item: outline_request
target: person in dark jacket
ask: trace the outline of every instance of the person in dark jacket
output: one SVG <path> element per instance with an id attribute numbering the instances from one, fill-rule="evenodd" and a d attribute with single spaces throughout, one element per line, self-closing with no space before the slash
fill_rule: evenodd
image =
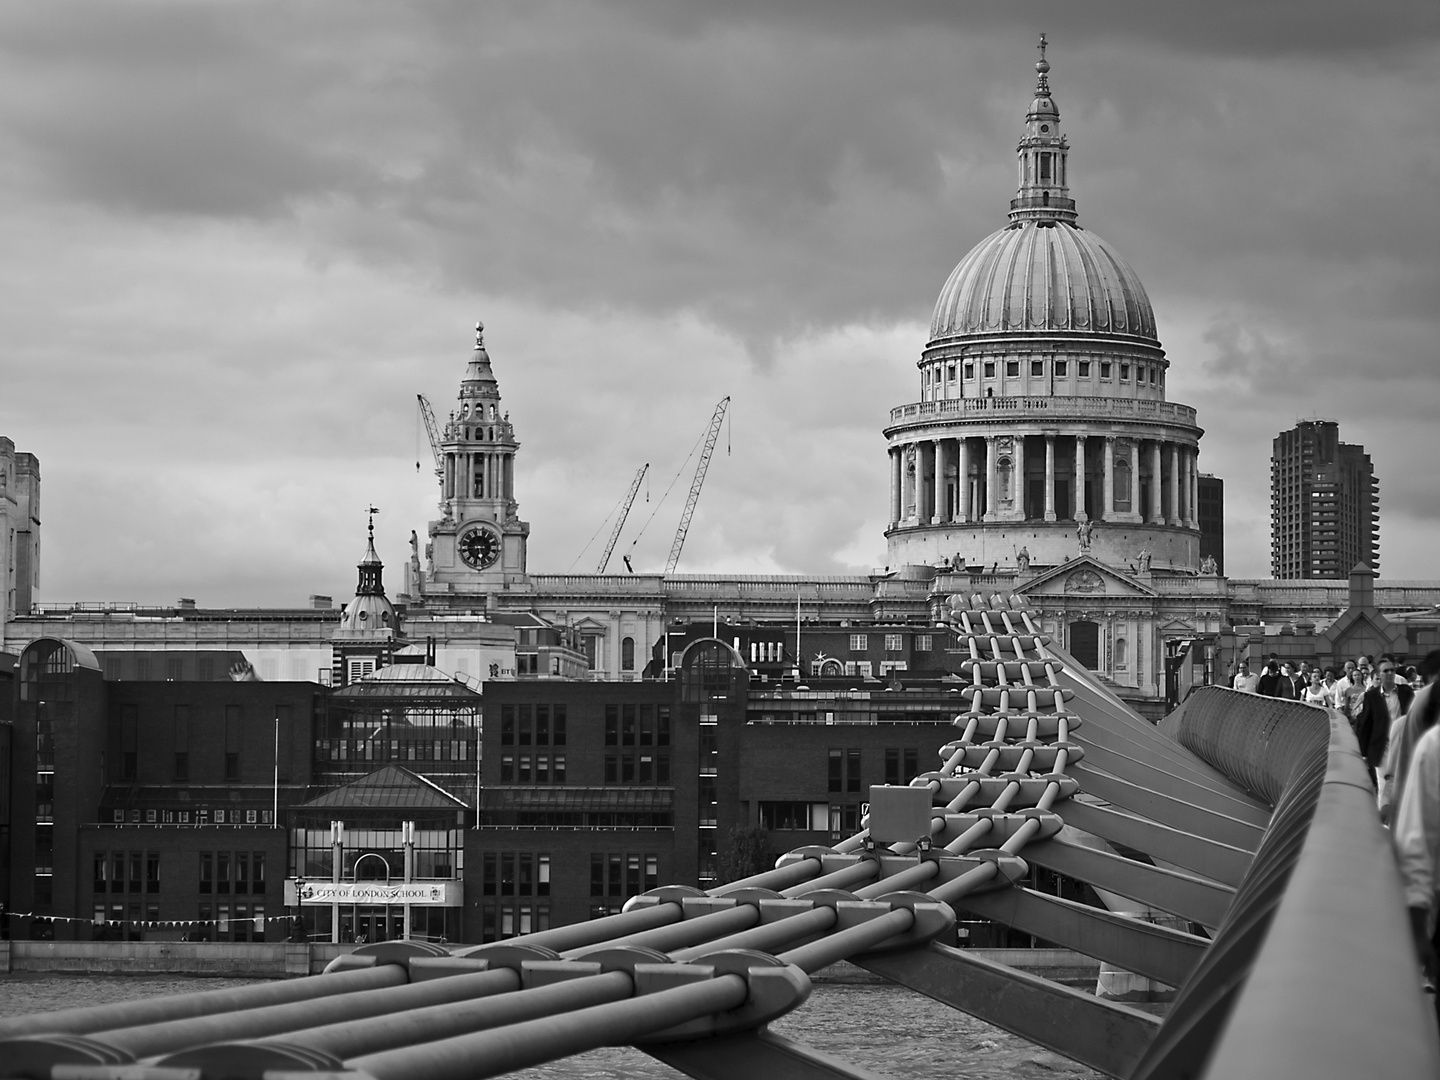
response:
<path id="1" fill-rule="evenodd" d="M 1278 664 L 1273 658 L 1266 665 L 1260 676 L 1257 691 L 1259 695 L 1274 697 L 1279 695 L 1279 682 L 1281 677 Z"/>
<path id="2" fill-rule="evenodd" d="M 1365 692 L 1354 726 L 1359 748 L 1368 768 L 1372 785 L 1376 780 L 1376 770 L 1384 760 L 1392 723 L 1407 711 L 1414 695 L 1412 688 L 1397 681 L 1397 662 L 1391 654 L 1382 657 L 1378 666 L 1378 683 Z"/>
<path id="3" fill-rule="evenodd" d="M 1303 700 L 1308 680 L 1304 673 L 1300 672 L 1289 663 L 1283 663 L 1281 667 L 1280 690 L 1278 696 L 1295 700 Z"/>

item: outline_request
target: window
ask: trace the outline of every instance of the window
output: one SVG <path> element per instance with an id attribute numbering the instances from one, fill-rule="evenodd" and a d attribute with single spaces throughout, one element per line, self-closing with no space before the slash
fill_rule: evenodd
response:
<path id="1" fill-rule="evenodd" d="M 884 647 L 887 652 L 899 652 L 904 651 L 904 635 L 897 633 L 887 633 L 885 636 Z"/>
<path id="2" fill-rule="evenodd" d="M 224 779 L 228 781 L 236 781 L 240 779 L 239 756 L 238 752 L 226 752 L 224 758 Z"/>
<path id="3" fill-rule="evenodd" d="M 860 791 L 860 752 L 859 748 L 839 749 L 831 748 L 828 753 L 828 790 L 833 793 L 844 791 L 856 792 Z"/>
<path id="4" fill-rule="evenodd" d="M 760 827 L 770 831 L 784 830 L 797 831 L 805 831 L 811 828 L 810 803 L 801 801 L 760 801 L 759 806 Z"/>
<path id="5" fill-rule="evenodd" d="M 503 783 L 509 783 L 514 781 L 514 755 L 510 754 L 505 754 L 501 756 L 500 773 L 500 781 Z"/>
<path id="6" fill-rule="evenodd" d="M 985 361 L 983 366 L 985 378 L 994 378 L 995 374 L 995 361 Z"/>
<path id="7" fill-rule="evenodd" d="M 188 752 L 182 751 L 177 751 L 174 755 L 174 763 L 173 768 L 174 774 L 173 778 L 177 781 L 184 781 L 188 780 Z"/>
<path id="8" fill-rule="evenodd" d="M 1112 363 L 1109 361 L 1102 361 L 1100 367 L 1100 377 L 1103 379 L 1108 379 L 1112 378 Z"/>
<path id="9" fill-rule="evenodd" d="M 974 366 L 973 362 L 966 362 L 963 366 L 963 376 L 965 380 L 973 380 L 974 376 Z"/>
<path id="10" fill-rule="evenodd" d="M 1018 377 L 1019 373 L 1019 360 L 1010 360 L 1006 362 L 1006 377 Z"/>
<path id="11" fill-rule="evenodd" d="M 956 376 L 956 367 L 954 363 L 949 363 L 947 366 L 947 381 L 954 383 Z"/>
<path id="12" fill-rule="evenodd" d="M 619 706 L 608 703 L 605 707 L 605 746 L 619 746 Z"/>
<path id="13" fill-rule="evenodd" d="M 501 709 L 500 732 L 500 739 L 501 745 L 514 745 L 515 735 L 515 707 L 511 705 L 503 705 Z"/>
<path id="14" fill-rule="evenodd" d="M 1078 376 L 1088 378 L 1091 374 L 1091 361 L 1078 361 Z"/>
<path id="15" fill-rule="evenodd" d="M 931 651 L 933 648 L 933 635 L 927 634 L 920 634 L 915 637 L 915 646 L 916 651 Z"/>
<path id="16" fill-rule="evenodd" d="M 1121 363 L 1120 368 L 1120 381 L 1129 381 L 1130 375 L 1130 365 L 1127 363 Z"/>
<path id="17" fill-rule="evenodd" d="M 1030 373 L 1032 377 L 1039 377 L 1044 375 L 1044 362 L 1039 360 L 1032 360 L 1030 366 Z"/>
<path id="18" fill-rule="evenodd" d="M 850 634 L 850 651 L 861 652 L 868 650 L 868 635 L 864 634 Z"/>
<path id="19" fill-rule="evenodd" d="M 885 784 L 902 786 L 908 784 L 910 779 L 918 775 L 918 748 L 886 748 L 885 753 Z"/>
<path id="20" fill-rule="evenodd" d="M 1054 373 L 1056 377 L 1063 378 L 1068 376 L 1068 360 L 1056 360 L 1054 363 Z"/>

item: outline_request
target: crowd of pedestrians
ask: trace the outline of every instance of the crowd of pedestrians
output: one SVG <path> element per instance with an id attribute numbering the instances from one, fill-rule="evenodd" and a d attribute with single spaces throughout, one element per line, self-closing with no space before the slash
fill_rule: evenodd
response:
<path id="1" fill-rule="evenodd" d="M 1431 989 L 1440 979 L 1440 839 L 1440 723 L 1440 650 L 1433 650 L 1418 667 L 1402 665 L 1392 654 L 1382 655 L 1376 663 L 1366 654 L 1338 666 L 1318 667 L 1304 661 L 1288 662 L 1271 653 L 1256 672 L 1242 659 L 1231 681 L 1234 690 L 1334 709 L 1347 717 L 1376 792 L 1380 821 L 1391 827 L 1417 952 Z"/>

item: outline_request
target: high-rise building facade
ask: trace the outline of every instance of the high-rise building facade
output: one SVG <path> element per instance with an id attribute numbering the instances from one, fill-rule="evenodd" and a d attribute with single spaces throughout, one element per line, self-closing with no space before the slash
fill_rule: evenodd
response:
<path id="1" fill-rule="evenodd" d="M 1197 479 L 1197 520 L 1200 531 L 1200 555 L 1203 563 L 1206 558 L 1214 559 L 1217 573 L 1223 576 L 1225 572 L 1224 543 L 1224 480 L 1213 475 L 1201 473 Z"/>
<path id="2" fill-rule="evenodd" d="M 1282 432 L 1273 440 L 1271 493 L 1272 513 L 1272 575 L 1276 578 L 1303 579 L 1344 579 L 1358 562 L 1379 573 L 1378 480 L 1364 446 L 1341 443 L 1335 421 L 1303 420 L 1293 429 Z"/>

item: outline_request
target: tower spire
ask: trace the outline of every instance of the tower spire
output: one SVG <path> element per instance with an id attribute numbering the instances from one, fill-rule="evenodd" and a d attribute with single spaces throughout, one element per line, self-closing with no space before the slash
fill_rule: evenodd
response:
<path id="1" fill-rule="evenodd" d="M 1076 220 L 1075 201 L 1069 197 L 1068 178 L 1068 141 L 1060 131 L 1058 110 L 1052 98 L 1048 78 L 1050 64 L 1046 58 L 1047 38 L 1042 32 L 1037 48 L 1041 55 L 1036 65 L 1037 79 L 1033 99 L 1026 116 L 1024 133 L 1017 148 L 1019 182 L 1016 196 L 1011 202 L 1009 217 L 1015 225 L 1029 220 L 1044 224 L 1060 221 L 1073 224 Z"/>

